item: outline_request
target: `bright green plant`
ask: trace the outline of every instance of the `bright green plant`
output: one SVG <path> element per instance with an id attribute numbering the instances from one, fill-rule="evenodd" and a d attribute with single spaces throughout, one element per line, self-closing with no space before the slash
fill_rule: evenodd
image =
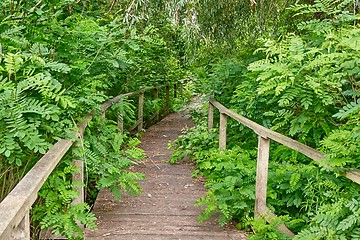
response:
<path id="1" fill-rule="evenodd" d="M 122 2 L 122 6 L 103 0 L 93 2 L 81 1 L 15 1 L 5 0 L 0 2 L 0 161 L 1 200 L 40 158 L 58 139 L 70 137 L 69 130 L 74 128 L 74 123 L 80 120 L 83 115 L 98 108 L 99 104 L 116 95 L 148 86 L 166 83 L 185 78 L 175 40 L 170 38 L 178 31 L 171 28 L 166 18 L 153 24 L 142 25 L 135 20 L 131 26 L 124 23 L 122 15 L 117 12 L 129 3 Z M 85 153 L 79 154 L 88 160 L 89 182 L 94 185 L 89 189 L 109 187 L 119 197 L 119 186 L 126 191 L 138 194 L 140 189 L 135 181 L 143 176 L 124 170 L 131 164 L 136 163 L 142 154 L 135 147 L 136 141 L 116 133 L 115 128 L 100 124 L 92 129 L 85 138 Z M 55 228 L 56 233 L 61 233 L 73 238 L 81 237 L 81 231 L 74 222 L 78 221 L 91 226 L 92 217 L 87 206 L 70 206 L 71 199 L 77 195 L 72 191 L 70 178 L 73 170 L 70 163 L 61 163 L 40 193 L 40 200 L 33 213 L 34 224 L 40 224 L 42 228 Z M 130 102 L 124 100 L 117 104 L 116 114 L 110 115 L 115 120 L 120 115 L 124 117 L 125 124 L 130 123 L 134 116 L 134 109 Z M 58 177 L 64 173 L 67 177 Z M 46 215 L 42 222 L 41 217 Z M 49 213 L 45 214 L 48 207 Z"/>
<path id="2" fill-rule="evenodd" d="M 32 220 L 35 226 L 39 224 L 41 229 L 53 228 L 52 233 L 64 236 L 70 239 L 83 239 L 83 232 L 79 224 L 83 224 L 90 229 L 96 229 L 95 220 L 96 219 L 94 214 L 90 212 L 90 207 L 85 203 L 83 203 L 72 205 L 72 201 L 80 194 L 72 188 L 77 184 L 72 182 L 72 175 L 78 170 L 73 166 L 71 165 L 71 161 L 64 161 L 61 165 L 49 178 L 43 186 L 39 193 L 39 200 L 37 201 L 43 204 L 37 204 L 32 210 Z"/>
<path id="3" fill-rule="evenodd" d="M 209 217 L 217 212 L 221 213 L 218 219 L 221 226 L 223 226 L 231 220 L 239 220 L 253 215 L 254 202 L 255 198 L 255 177 L 254 170 L 257 163 L 251 159 L 254 157 L 254 151 L 244 151 L 238 148 L 237 148 L 226 151 L 211 150 L 206 153 L 197 153 L 196 155 L 198 174 L 205 176 L 207 180 L 205 187 L 209 189 L 208 193 L 196 203 L 196 206 L 207 205 L 206 209 L 199 216 L 199 221 L 204 221 Z"/>
<path id="4" fill-rule="evenodd" d="M 99 190 L 107 188 L 110 189 L 116 199 L 121 199 L 121 190 L 136 195 L 141 194 L 141 188 L 136 180 L 140 180 L 144 179 L 144 175 L 139 173 L 124 171 L 134 164 L 138 164 L 138 161 L 144 157 L 143 151 L 135 147 L 141 142 L 137 139 L 128 137 L 120 133 L 115 122 L 104 119 L 105 120 L 99 120 L 94 127 L 90 127 L 87 131 L 92 133 L 85 136 L 84 143 L 84 153 L 79 153 L 79 157 L 84 160 L 89 177 L 95 181 L 96 187 Z"/>
<path id="5" fill-rule="evenodd" d="M 288 221 L 288 217 L 286 216 L 280 216 L 282 217 L 271 218 L 270 222 L 268 222 L 263 218 L 254 219 L 249 217 L 246 224 L 251 225 L 251 228 L 254 233 L 254 234 L 249 236 L 249 239 L 252 240 L 270 239 L 273 240 L 287 240 L 291 239 L 289 236 L 279 231 L 278 228 L 284 221 Z"/>

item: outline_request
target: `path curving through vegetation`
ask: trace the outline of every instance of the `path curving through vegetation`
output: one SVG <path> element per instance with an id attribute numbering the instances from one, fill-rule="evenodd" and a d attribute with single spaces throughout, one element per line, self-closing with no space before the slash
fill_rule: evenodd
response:
<path id="1" fill-rule="evenodd" d="M 147 159 L 133 170 L 146 174 L 146 180 L 141 182 L 143 193 L 137 197 L 124 195 L 121 201 L 114 200 L 111 193 L 105 190 L 100 192 L 93 210 L 97 217 L 98 231 L 94 232 L 86 232 L 86 239 L 125 239 L 140 240 L 149 239 L 153 240 L 168 239 L 182 239 L 191 240 L 208 239 L 217 240 L 247 239 L 244 233 L 231 229 L 222 229 L 214 218 L 202 223 L 197 223 L 197 216 L 203 209 L 194 206 L 195 201 L 206 192 L 202 182 L 191 177 L 194 166 L 186 161 L 172 166 L 168 162 L 172 152 L 167 149 L 169 141 L 174 141 L 181 133 L 181 129 L 194 125 L 185 113 L 172 113 L 157 124 L 151 127 L 143 134 L 141 147 L 146 153 Z"/>

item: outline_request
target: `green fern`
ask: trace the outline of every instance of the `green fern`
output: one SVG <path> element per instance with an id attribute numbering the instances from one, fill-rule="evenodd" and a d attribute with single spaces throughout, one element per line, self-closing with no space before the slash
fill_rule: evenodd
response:
<path id="1" fill-rule="evenodd" d="M 356 112 L 357 114 L 360 110 L 360 99 L 357 99 L 359 100 L 350 103 L 346 105 L 337 113 L 332 116 L 338 118 L 340 119 L 343 119 L 348 117 L 352 114 Z"/>

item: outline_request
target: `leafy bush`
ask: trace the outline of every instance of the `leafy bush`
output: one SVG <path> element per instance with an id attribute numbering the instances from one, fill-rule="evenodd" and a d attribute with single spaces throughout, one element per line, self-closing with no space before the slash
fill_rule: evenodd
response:
<path id="1" fill-rule="evenodd" d="M 171 28 L 167 20 L 159 21 L 157 25 L 134 21 L 129 26 L 123 16 L 118 14 L 121 8 L 126 7 L 130 3 L 124 2 L 118 5 L 108 1 L 27 1 L 13 1 L 5 0 L 0 2 L 0 157 L 1 192 L 0 201 L 4 198 L 25 174 L 58 139 L 73 137 L 69 133 L 87 112 L 99 110 L 99 104 L 116 95 L 143 87 L 170 83 L 186 78 L 178 51 L 181 40 L 172 38 L 178 34 L 176 28 Z M 87 130 L 83 144 L 84 150 L 76 149 L 80 159 L 84 159 L 87 167 L 91 194 L 94 189 L 110 188 L 118 199 L 121 195 L 121 189 L 136 194 L 141 192 L 136 180 L 144 178 L 141 174 L 131 172 L 126 170 L 131 164 L 135 164 L 143 156 L 136 147 L 137 141 L 119 133 L 114 123 L 107 120 L 90 122 L 91 128 Z M 78 183 L 72 183 L 71 176 L 76 171 L 65 157 L 39 193 L 40 199 L 32 212 L 35 225 L 40 224 L 40 228 L 54 228 L 55 233 L 61 233 L 71 238 L 81 238 L 82 234 L 76 223 L 81 223 L 93 228 L 93 215 L 89 213 L 89 206 L 85 204 L 71 206 L 71 201 L 77 195 L 71 188 Z M 134 115 L 134 110 L 130 101 L 124 100 L 115 105 L 116 109 L 108 116 L 115 121 L 119 115 L 124 116 L 125 126 L 130 125 Z M 163 105 L 160 99 L 145 111 L 145 115 Z M 137 15 L 134 8 L 133 16 Z"/>
<path id="2" fill-rule="evenodd" d="M 285 238 L 276 229 L 278 223 L 283 222 L 294 232 L 298 234 L 295 239 L 357 239 L 359 224 L 357 217 L 359 185 L 339 176 L 344 170 L 358 169 L 359 165 L 359 67 L 359 22 L 358 5 L 351 0 L 315 0 L 313 4 L 296 4 L 290 9 L 299 23 L 294 31 L 287 32 L 276 38 L 265 36 L 258 39 L 257 43 L 246 47 L 253 49 L 258 45 L 262 45 L 252 55 L 247 51 L 241 51 L 224 60 L 212 61 L 210 66 L 201 66 L 198 71 L 200 86 L 198 91 L 213 89 L 218 100 L 226 106 L 259 123 L 326 153 L 326 157 L 318 166 L 304 156 L 277 144 L 271 144 L 267 201 L 270 209 L 280 217 L 274 220 L 276 224 L 266 224 L 264 220 L 252 220 L 254 195 L 256 138 L 254 134 L 230 120 L 228 122 L 227 151 L 216 150 L 216 144 L 209 148 L 203 143 L 206 138 L 205 131 L 214 143 L 217 139 L 203 127 L 202 132 L 197 128 L 177 142 L 174 158 L 182 157 L 180 153 L 190 153 L 198 168 L 195 173 L 206 177 L 208 192 L 196 205 L 208 205 L 200 217 L 202 221 L 217 212 L 220 213 L 219 221 L 222 225 L 232 220 L 238 221 L 240 229 L 251 229 L 257 234 L 251 238 L 281 239 Z M 215 117 L 215 125 L 219 123 Z"/>

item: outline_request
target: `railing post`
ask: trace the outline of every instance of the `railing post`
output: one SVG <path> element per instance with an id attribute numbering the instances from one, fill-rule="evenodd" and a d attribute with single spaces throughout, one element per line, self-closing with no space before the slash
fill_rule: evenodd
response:
<path id="1" fill-rule="evenodd" d="M 219 137 L 219 148 L 222 149 L 226 149 L 226 131 L 227 119 L 227 115 L 223 113 L 220 113 L 220 120 Z"/>
<path id="2" fill-rule="evenodd" d="M 124 132 L 124 128 L 123 117 L 121 113 L 119 113 L 117 119 L 117 124 L 121 134 L 125 133 Z"/>
<path id="3" fill-rule="evenodd" d="M 170 85 L 167 85 L 166 88 L 166 105 L 165 109 L 166 107 L 165 112 L 167 116 L 170 112 Z"/>
<path id="4" fill-rule="evenodd" d="M 80 182 L 81 184 L 80 186 L 76 187 L 74 187 L 74 190 L 79 192 L 79 196 L 75 199 L 72 202 L 73 205 L 80 204 L 78 203 L 83 203 L 85 200 L 85 194 L 83 185 L 84 183 L 84 163 L 82 160 L 74 159 L 73 160 L 73 165 L 77 167 L 78 169 L 79 170 L 75 172 L 72 179 L 73 182 Z M 81 137 L 74 143 L 73 147 L 78 148 L 82 147 L 82 144 L 79 142 L 82 141 Z M 73 156 L 75 157 L 76 155 L 74 151 L 73 152 Z"/>
<path id="5" fill-rule="evenodd" d="M 139 96 L 138 113 L 138 119 L 140 123 L 139 122 L 138 128 L 139 133 L 143 128 L 143 114 L 144 98 L 144 92 L 141 92 Z"/>
<path id="6" fill-rule="evenodd" d="M 214 118 L 214 105 L 213 107 L 212 103 L 209 102 L 208 111 L 208 130 L 211 130 L 213 128 Z"/>
<path id="7" fill-rule="evenodd" d="M 257 161 L 256 180 L 255 206 L 255 218 L 259 217 L 263 214 L 267 212 L 266 200 L 267 188 L 268 173 L 269 157 L 270 143 L 270 139 L 262 137 L 263 136 L 258 136 L 258 157 Z"/>
<path id="8" fill-rule="evenodd" d="M 13 231 L 9 239 L 16 240 L 30 240 L 30 215 L 29 210 L 27 210 L 24 217 L 18 226 Z"/>

